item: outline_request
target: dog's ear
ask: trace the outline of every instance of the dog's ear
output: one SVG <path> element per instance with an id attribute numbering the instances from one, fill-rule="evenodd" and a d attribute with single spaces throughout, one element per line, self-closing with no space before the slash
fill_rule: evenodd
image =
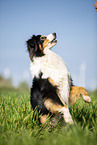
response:
<path id="1" fill-rule="evenodd" d="M 33 37 L 27 41 L 26 40 L 27 46 L 28 53 L 31 49 L 34 49 L 35 45 L 35 37 L 37 36 L 33 35 Z"/>
<path id="2" fill-rule="evenodd" d="M 33 56 L 40 57 L 44 55 L 43 52 L 42 42 L 40 38 L 41 38 L 41 35 L 36 35 L 38 36 L 33 35 L 33 37 L 27 41 L 27 49 L 29 53 L 30 58 L 32 61 L 33 57 Z"/>

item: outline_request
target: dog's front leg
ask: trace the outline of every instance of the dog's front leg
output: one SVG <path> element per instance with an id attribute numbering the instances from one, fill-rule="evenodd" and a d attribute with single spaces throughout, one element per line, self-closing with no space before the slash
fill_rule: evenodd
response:
<path id="1" fill-rule="evenodd" d="M 61 78 L 58 85 L 57 84 L 58 88 L 58 96 L 60 96 L 62 104 L 63 102 L 67 104 L 68 107 L 69 103 L 68 101 L 70 100 L 68 100 L 70 95 L 70 87 L 69 76 L 67 75 L 63 75 L 65 76 Z"/>

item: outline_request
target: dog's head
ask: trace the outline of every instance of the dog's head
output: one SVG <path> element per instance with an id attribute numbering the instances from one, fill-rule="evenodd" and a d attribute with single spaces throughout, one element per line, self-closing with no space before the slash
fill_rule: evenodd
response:
<path id="1" fill-rule="evenodd" d="M 49 36 L 37 35 L 38 36 L 33 35 L 32 38 L 27 41 L 27 47 L 29 54 L 31 60 L 33 60 L 33 57 L 41 57 L 45 55 L 45 49 L 51 49 L 55 44 L 56 46 L 57 40 L 55 40 L 56 38 L 56 33 L 52 33 L 52 34 L 47 35 Z"/>

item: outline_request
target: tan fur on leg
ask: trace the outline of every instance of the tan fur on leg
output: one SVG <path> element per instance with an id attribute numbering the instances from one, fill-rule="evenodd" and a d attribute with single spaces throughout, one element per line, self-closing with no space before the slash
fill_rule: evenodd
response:
<path id="1" fill-rule="evenodd" d="M 40 116 L 40 122 L 43 124 L 46 122 L 48 115 L 44 115 Z"/>
<path id="2" fill-rule="evenodd" d="M 53 113 L 59 112 L 59 109 L 60 111 L 63 107 L 63 106 L 56 104 L 55 105 L 51 99 L 46 99 L 44 102 L 44 104 L 48 110 L 49 110 Z M 66 104 L 65 107 L 67 108 Z"/>
<path id="3" fill-rule="evenodd" d="M 56 112 L 63 114 L 63 119 L 64 117 L 65 122 L 72 124 L 73 124 L 73 121 L 68 108 L 65 103 L 65 106 L 57 105 L 59 104 L 54 104 L 54 102 L 50 99 L 46 99 L 44 102 L 44 104 L 48 110 L 49 110 L 53 113 L 58 113 Z"/>
<path id="4" fill-rule="evenodd" d="M 54 82 L 50 77 L 49 79 L 48 79 L 50 83 L 54 86 L 56 86 Z"/>
<path id="5" fill-rule="evenodd" d="M 76 103 L 76 99 L 77 101 L 80 97 L 82 94 L 82 96 L 85 101 L 90 103 L 91 101 L 90 97 L 89 97 L 88 93 L 85 88 L 82 87 L 72 86 L 70 93 L 69 101 L 71 106 L 75 101 Z"/>

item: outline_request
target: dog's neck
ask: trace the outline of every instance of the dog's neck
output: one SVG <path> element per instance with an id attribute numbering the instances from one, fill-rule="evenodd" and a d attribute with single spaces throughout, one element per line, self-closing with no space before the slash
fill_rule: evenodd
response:
<path id="1" fill-rule="evenodd" d="M 51 49 L 53 46 L 52 47 L 48 46 L 44 48 L 44 54 L 51 52 L 52 52 Z"/>

